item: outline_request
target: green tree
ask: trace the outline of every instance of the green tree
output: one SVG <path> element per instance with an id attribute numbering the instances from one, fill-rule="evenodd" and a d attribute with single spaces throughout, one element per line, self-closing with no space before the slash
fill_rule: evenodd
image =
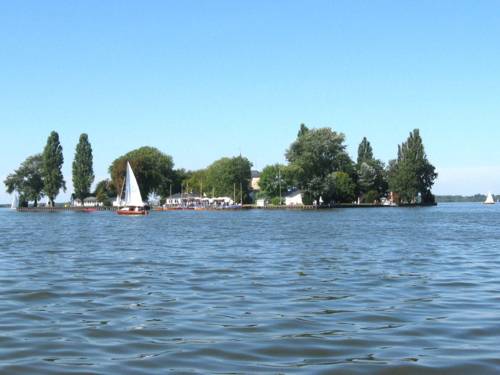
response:
<path id="1" fill-rule="evenodd" d="M 356 175 L 354 165 L 346 151 L 345 140 L 344 134 L 336 132 L 329 128 L 321 128 L 317 129 L 309 129 L 295 140 L 286 152 L 286 156 L 294 173 L 294 177 L 299 188 L 310 195 L 318 204 L 322 196 L 324 203 L 328 203 L 332 197 L 331 190 L 332 173 L 337 172 L 345 172 L 354 180 Z"/>
<path id="2" fill-rule="evenodd" d="M 366 193 L 375 189 L 376 182 L 377 178 L 377 170 L 367 162 L 363 161 L 359 166 L 358 171 L 358 184 L 359 190 L 362 194 Z"/>
<path id="3" fill-rule="evenodd" d="M 169 196 L 171 192 L 173 194 L 179 193 L 184 190 L 184 187 L 187 186 L 187 182 L 191 177 L 193 173 L 192 171 L 188 171 L 183 168 L 173 170 L 172 174 L 172 178 L 168 185 L 163 191 L 160 191 L 160 195 L 165 198 Z"/>
<path id="4" fill-rule="evenodd" d="M 184 180 L 183 185 L 183 192 L 199 195 L 206 193 L 210 195 L 212 191 L 212 186 L 208 185 L 207 178 L 207 169 L 199 169 L 201 170 L 194 171 L 189 173 L 189 177 Z"/>
<path id="5" fill-rule="evenodd" d="M 398 147 L 398 158 L 390 162 L 388 170 L 389 180 L 389 186 L 391 190 L 398 193 L 402 202 L 409 203 L 416 202 L 418 194 L 420 195 L 423 203 L 430 203 L 434 202 L 434 197 L 432 194 L 431 189 L 437 176 L 434 166 L 428 160 L 424 148 L 423 142 L 418 129 L 414 129 L 410 134 L 407 140 Z"/>
<path id="6" fill-rule="evenodd" d="M 218 160 L 213 163 L 208 167 L 206 176 L 207 180 L 207 186 L 212 189 L 216 196 L 223 196 L 234 197 L 238 202 L 241 196 L 244 202 L 250 202 L 250 194 L 251 170 L 252 164 L 247 158 L 240 156 L 231 158 L 225 157 Z"/>
<path id="7" fill-rule="evenodd" d="M 87 135 L 84 133 L 80 135 L 79 142 L 76 147 L 75 155 L 72 167 L 72 177 L 74 189 L 74 196 L 82 202 L 85 198 L 89 196 L 91 186 L 94 180 L 92 148 Z"/>
<path id="8" fill-rule="evenodd" d="M 347 173 L 343 172 L 335 172 L 333 175 L 334 179 L 333 180 L 334 191 L 333 197 L 336 202 L 345 203 L 350 203 L 355 200 L 356 192 L 356 186 L 352 178 Z"/>
<path id="9" fill-rule="evenodd" d="M 372 147 L 370 143 L 367 139 L 368 138 L 364 137 L 358 148 L 358 154 L 357 163 L 359 167 L 363 162 L 368 163 L 369 163 L 374 159 L 373 155 L 373 151 Z"/>
<path id="10" fill-rule="evenodd" d="M 284 197 L 288 191 L 293 187 L 293 173 L 289 167 L 285 165 L 281 164 L 267 165 L 262 171 L 260 175 L 259 185 L 261 189 L 265 194 L 266 197 L 270 198 L 279 197 L 281 192 L 281 196 Z"/>
<path id="11" fill-rule="evenodd" d="M 365 136 L 358 148 L 358 152 L 357 165 L 356 165 L 358 180 L 357 178 L 358 189 L 357 189 L 363 201 L 370 201 L 372 202 L 377 199 L 386 194 L 388 187 L 384 164 L 382 161 L 374 158 L 372 146 Z M 370 191 L 370 196 L 365 199 L 365 195 Z"/>
<path id="12" fill-rule="evenodd" d="M 305 124 L 301 123 L 300 126 L 299 131 L 297 135 L 297 137 L 299 137 L 305 134 L 309 131 L 309 129 Z"/>
<path id="13" fill-rule="evenodd" d="M 19 168 L 12 173 L 8 175 L 4 182 L 5 185 L 9 194 L 15 191 L 19 194 L 21 206 L 26 205 L 28 201 L 33 201 L 36 208 L 39 201 L 43 195 L 42 193 L 43 189 L 42 170 L 42 154 L 37 154 L 28 157 L 20 166 Z"/>
<path id="14" fill-rule="evenodd" d="M 64 160 L 62 147 L 59 140 L 58 132 L 52 131 L 47 140 L 47 142 L 42 154 L 42 174 L 44 189 L 43 187 L 44 194 L 48 197 L 50 206 L 54 206 L 54 200 L 60 190 L 66 191 L 66 184 L 61 170 Z"/>
<path id="15" fill-rule="evenodd" d="M 106 206 L 111 206 L 113 201 L 117 195 L 116 189 L 111 180 L 107 179 L 98 182 L 94 191 L 93 194 L 96 198 L 98 202 L 102 202 Z"/>
<path id="16" fill-rule="evenodd" d="M 114 160 L 109 168 L 109 172 L 115 187 L 120 193 L 126 174 L 126 163 L 129 162 L 133 170 L 137 180 L 143 199 L 147 199 L 150 193 L 156 193 L 164 196 L 168 191 L 175 177 L 172 169 L 174 164 L 172 157 L 164 153 L 153 147 L 145 146 L 127 153 Z"/>

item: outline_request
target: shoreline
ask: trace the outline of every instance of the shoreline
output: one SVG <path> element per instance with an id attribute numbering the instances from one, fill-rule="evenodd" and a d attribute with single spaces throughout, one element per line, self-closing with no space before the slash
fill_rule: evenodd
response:
<path id="1" fill-rule="evenodd" d="M 161 212 L 190 211 L 223 211 L 254 210 L 289 210 L 298 211 L 322 210 L 345 209 L 376 208 L 404 208 L 427 207 L 437 206 L 439 204 L 435 203 L 433 204 L 406 204 L 392 205 L 370 204 L 336 204 L 328 206 L 300 205 L 294 206 L 287 206 L 269 205 L 265 206 L 249 205 L 244 205 L 240 208 L 228 208 L 224 209 L 216 208 L 200 208 L 198 209 L 190 208 L 164 209 L 160 207 L 153 207 L 150 211 Z M 96 211 L 116 211 L 118 207 L 24 207 L 15 209 L 18 212 L 63 212 L 67 211 L 74 212 L 90 213 Z"/>

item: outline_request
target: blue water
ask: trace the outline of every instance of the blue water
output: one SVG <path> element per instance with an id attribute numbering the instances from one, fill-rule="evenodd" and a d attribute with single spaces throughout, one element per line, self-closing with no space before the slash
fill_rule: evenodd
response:
<path id="1" fill-rule="evenodd" d="M 133 374 L 180 373 L 305 373 L 309 374 L 352 373 L 500 374 L 500 205 L 462 204 L 443 204 L 437 207 L 421 208 L 342 209 L 321 211 L 153 212 L 147 217 L 122 217 L 110 212 L 82 213 L 23 213 L 0 209 L 0 374 Z"/>

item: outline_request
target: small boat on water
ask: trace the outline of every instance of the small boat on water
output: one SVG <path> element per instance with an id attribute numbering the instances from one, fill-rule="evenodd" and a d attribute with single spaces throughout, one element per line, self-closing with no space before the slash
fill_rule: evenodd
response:
<path id="1" fill-rule="evenodd" d="M 491 193 L 492 192 L 488 192 L 486 200 L 485 199 L 484 204 L 495 204 L 494 198 L 493 197 Z"/>
<path id="2" fill-rule="evenodd" d="M 16 210 L 18 208 L 19 204 L 19 198 L 17 193 L 14 193 L 14 195 L 13 200 L 11 205 L 11 209 Z"/>
<path id="3" fill-rule="evenodd" d="M 128 161 L 127 163 L 126 176 L 124 185 L 125 193 L 125 197 L 123 201 L 120 202 L 124 205 L 117 210 L 117 214 L 122 215 L 138 216 L 139 215 L 147 215 L 148 212 L 143 201 L 138 184 L 132 169 Z M 123 187 L 121 193 L 120 198 L 123 193 Z"/>

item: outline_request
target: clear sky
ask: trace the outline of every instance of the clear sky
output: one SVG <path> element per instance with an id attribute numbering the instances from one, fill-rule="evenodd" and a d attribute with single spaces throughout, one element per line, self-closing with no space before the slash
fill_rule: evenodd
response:
<path id="1" fill-rule="evenodd" d="M 270 163 L 284 162 L 284 152 L 295 137 L 301 121 L 312 127 L 328 126 L 345 134 L 352 158 L 363 135 L 371 141 L 376 156 L 387 162 L 396 156 L 397 147 L 414 127 L 420 128 L 429 158 L 441 173 L 434 190 L 437 194 L 452 193 L 500 192 L 500 3 L 496 1 L 288 1 L 120 1 L 0 1 L 0 121 L 2 144 L 0 151 L 0 176 L 2 180 L 29 155 L 41 151 L 51 130 L 58 130 L 65 152 L 64 174 L 70 191 L 57 199 L 62 201 L 71 191 L 71 164 L 80 132 L 87 132 L 93 147 L 96 180 L 107 177 L 107 168 L 114 158 L 143 145 L 152 145 L 173 156 L 176 166 L 191 169 L 202 168 L 221 156 L 243 154 L 259 169 Z M 0 202 L 11 201 L 1 185 Z"/>

